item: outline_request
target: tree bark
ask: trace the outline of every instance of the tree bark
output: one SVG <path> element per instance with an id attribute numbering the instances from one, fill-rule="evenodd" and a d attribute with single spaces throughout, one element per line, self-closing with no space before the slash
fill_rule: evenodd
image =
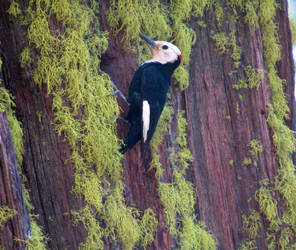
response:
<path id="1" fill-rule="evenodd" d="M 230 54 L 220 55 L 211 36 L 213 31 L 230 33 L 235 27 L 237 43 L 242 47 L 242 65 L 251 65 L 258 68 L 266 68 L 263 56 L 262 38 L 259 29 L 252 34 L 244 23 L 239 22 L 233 27 L 225 21 L 220 28 L 216 28 L 214 16 L 207 12 L 203 18 L 206 28 L 200 27 L 193 20 L 191 25 L 197 36 L 197 41 L 193 47 L 189 69 L 190 75 L 190 85 L 182 93 L 177 86 L 171 86 L 171 104 L 175 110 L 184 110 L 188 124 L 187 130 L 189 147 L 194 159 L 187 174 L 189 180 L 193 182 L 198 201 L 197 218 L 205 222 L 207 229 L 213 233 L 216 239 L 217 249 L 238 249 L 243 240 L 247 238 L 242 229 L 242 214 L 248 214 L 253 209 L 258 210 L 258 205 L 253 199 L 248 202 L 259 187 L 259 181 L 265 179 L 274 180 L 279 167 L 272 138 L 273 134 L 267 122 L 267 105 L 271 103 L 271 95 L 266 74 L 259 88 L 237 90 L 233 88 L 234 81 L 229 74 L 232 70 L 233 61 Z M 34 213 L 39 215 L 37 222 L 49 237 L 48 248 L 53 249 L 78 249 L 79 243 L 83 242 L 88 233 L 82 225 L 74 226 L 71 211 L 83 207 L 84 202 L 72 193 L 74 169 L 69 159 L 71 154 L 70 147 L 62 136 L 57 135 L 53 124 L 52 97 L 47 95 L 45 87 L 39 88 L 34 84 L 29 69 L 20 68 L 19 56 L 24 46 L 25 30 L 14 22 L 7 12 L 10 1 L 4 0 L 0 7 L 0 32 L 2 67 L 5 85 L 15 97 L 17 118 L 21 121 L 24 134 L 24 156 L 22 168 L 27 180 L 25 184 L 29 190 L 31 201 L 35 208 Z M 154 242 L 150 245 L 150 249 L 170 249 L 176 247 L 176 243 L 167 230 L 164 211 L 159 199 L 158 190 L 158 182 L 154 170 L 144 172 L 150 167 L 141 165 L 140 144 L 126 153 L 123 159 L 125 194 L 126 204 L 134 203 L 139 210 L 153 208 L 159 222 Z M 13 242 L 14 236 L 25 240 L 29 225 L 27 212 L 24 206 L 21 179 L 17 173 L 14 151 L 5 116 L 0 113 L 0 159 L 1 165 L 0 192 L 1 204 L 7 204 L 18 211 L 18 215 L 11 220 L 0 233 L 1 244 L 4 249 L 23 249 L 25 244 Z M 110 33 L 109 46 L 101 61 L 101 67 L 124 93 L 128 93 L 128 86 L 137 67 L 136 55 L 125 50 L 119 39 Z M 278 27 L 282 58 L 277 65 L 279 76 L 286 80 L 285 91 L 292 118 L 294 117 L 295 107 L 293 78 L 294 70 L 287 5 L 287 1 L 280 1 L 281 6 L 278 10 L 275 19 Z M 168 149 L 177 133 L 177 114 L 174 114 L 168 132 L 159 148 L 159 152 L 164 174 L 162 182 L 170 182 L 172 174 L 168 153 Z M 265 149 L 258 155 L 257 166 L 243 165 L 244 159 L 250 156 L 247 144 L 254 139 L 259 140 Z M 104 30 L 108 30 L 106 15 L 109 5 L 109 1 L 103 1 L 101 8 L 101 25 Z M 119 120 L 118 125 L 119 138 L 123 138 L 129 126 Z M 266 249 L 264 237 L 259 237 L 256 242 L 258 249 Z M 128 108 L 124 101 L 118 100 L 124 114 Z M 241 71 L 235 80 L 245 77 Z M 112 249 L 112 245 L 106 243 L 105 247 Z M 292 128 L 292 121 L 287 124 Z M 264 235 L 267 225 L 262 230 Z"/>
<path id="2" fill-rule="evenodd" d="M 25 246 L 23 241 L 30 235 L 30 225 L 27 208 L 26 208 L 23 191 L 22 180 L 21 176 L 19 175 L 14 147 L 7 119 L 5 113 L 0 113 L 0 202 L 1 206 L 6 206 L 18 213 L 10 220 L 1 227 L 0 240 L 1 246 L 5 249 L 21 249 Z M 14 241 L 13 237 L 17 237 L 20 241 Z"/>
<path id="3" fill-rule="evenodd" d="M 25 184 L 29 191 L 32 204 L 35 208 L 32 214 L 37 214 L 37 224 L 40 225 L 45 235 L 49 236 L 48 248 L 53 249 L 77 249 L 80 242 L 82 242 L 86 236 L 86 231 L 82 225 L 74 226 L 71 216 L 71 210 L 77 210 L 82 207 L 83 202 L 73 195 L 72 191 L 74 169 L 69 160 L 70 154 L 70 150 L 69 146 L 62 137 L 57 135 L 53 123 L 52 98 L 46 94 L 46 87 L 40 88 L 35 85 L 28 69 L 21 68 L 19 60 L 19 56 L 24 46 L 26 40 L 25 31 L 7 12 L 10 5 L 10 1 L 4 1 L 0 7 L 1 16 L 0 21 L 2 29 L 1 34 L 1 56 L 3 63 L 2 67 L 4 83 L 15 97 L 17 119 L 21 122 L 24 135 L 23 139 L 24 143 L 24 151 L 22 168 L 27 180 Z M 14 237 L 19 237 L 16 231 L 8 237 L 3 236 L 7 242 L 13 242 Z"/>

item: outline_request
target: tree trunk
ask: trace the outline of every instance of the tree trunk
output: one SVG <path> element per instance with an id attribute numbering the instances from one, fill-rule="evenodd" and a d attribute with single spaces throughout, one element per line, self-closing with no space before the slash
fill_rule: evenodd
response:
<path id="1" fill-rule="evenodd" d="M 210 6 L 201 17 L 192 17 L 185 21 L 196 33 L 196 41 L 193 45 L 188 66 L 189 76 L 189 86 L 183 92 L 176 84 L 172 84 L 170 90 L 170 106 L 174 109 L 171 122 L 167 125 L 168 131 L 158 148 L 163 174 L 159 179 L 155 170 L 141 164 L 140 144 L 135 146 L 122 157 L 124 204 L 128 207 L 133 207 L 142 212 L 149 208 L 155 212 L 158 223 L 153 242 L 149 242 L 148 249 L 173 249 L 181 247 L 180 238 L 170 231 L 166 216 L 166 210 L 159 193 L 160 183 L 172 183 L 174 178 L 171 148 L 177 147 L 175 141 L 178 135 L 178 111 L 184 110 L 187 123 L 187 140 L 193 159 L 185 175 L 188 182 L 192 182 L 196 195 L 197 203 L 194 208 L 194 216 L 205 223 L 205 229 L 211 233 L 215 239 L 217 249 L 237 249 L 245 244 L 253 244 L 259 249 L 267 249 L 267 237 L 272 234 L 275 238 L 275 246 L 279 247 L 279 240 L 287 228 L 292 231 L 287 240 L 292 245 L 296 241 L 294 227 L 281 218 L 287 208 L 283 194 L 274 187 L 280 166 L 278 152 L 274 140 L 275 132 L 269 123 L 269 105 L 274 102 L 270 85 L 268 60 L 264 55 L 263 29 L 262 24 L 252 30 L 240 16 L 236 22 L 231 22 L 233 13 L 230 1 L 219 1 L 224 17 L 220 24 L 217 17 L 217 5 Z M 48 94 L 45 84 L 40 87 L 35 84 L 33 79 L 32 66 L 21 67 L 20 54 L 29 43 L 27 36 L 27 26 L 21 25 L 19 20 L 8 13 L 10 1 L 4 0 L 0 7 L 0 32 L 3 84 L 15 97 L 15 111 L 24 133 L 23 139 L 24 147 L 22 170 L 27 180 L 25 186 L 29 191 L 31 202 L 35 209 L 31 212 L 39 216 L 35 219 L 43 232 L 49 239 L 47 247 L 51 249 L 77 249 L 90 233 L 85 222 L 73 223 L 72 211 L 77 211 L 90 204 L 92 214 L 102 229 L 108 228 L 108 220 L 81 194 L 73 193 L 75 165 L 70 159 L 74 151 L 65 133 L 57 134 L 55 124 L 55 112 L 53 108 L 53 94 Z M 28 240 L 29 217 L 25 208 L 21 179 L 17 171 L 15 155 L 7 122 L 4 113 L 0 113 L 0 185 L 1 205 L 7 205 L 19 213 L 5 224 L 4 229 L 0 231 L 1 246 L 5 249 L 24 249 L 24 242 L 14 242 L 15 237 L 24 240 Z M 112 1 L 102 1 L 98 16 L 101 31 L 110 31 L 108 38 L 108 48 L 101 56 L 100 69 L 107 74 L 126 95 L 133 75 L 138 66 L 136 53 L 124 44 L 124 29 L 116 33 L 110 27 L 107 16 Z M 290 112 L 290 117 L 294 117 L 294 68 L 287 5 L 287 1 L 278 1 L 279 6 L 273 21 L 278 24 L 278 42 L 280 46 L 281 59 L 276 64 L 276 69 L 280 78 L 285 80 L 284 92 Z M 277 230 L 270 229 L 272 222 L 264 211 L 256 195 L 263 186 L 261 180 L 269 180 L 273 200 L 276 204 L 277 214 L 281 221 Z M 213 36 L 222 32 L 227 35 L 229 40 L 233 31 L 236 45 L 241 47 L 240 53 L 240 65 L 233 74 L 235 46 L 227 44 L 228 50 L 222 54 Z M 248 74 L 246 68 L 249 64 L 254 69 L 264 69 L 264 74 L 258 87 L 243 88 L 236 89 L 235 85 L 241 81 L 248 82 Z M 244 218 L 252 214 L 253 209 L 259 214 L 258 230 L 253 238 L 244 227 Z M 105 249 L 125 248 L 115 227 L 115 237 L 109 236 L 102 237 Z M 53 35 L 64 32 L 64 24 L 57 15 L 51 19 L 49 27 Z M 120 120 L 117 123 L 118 137 L 123 139 L 129 126 Z M 122 100 L 118 99 L 119 105 L 122 109 L 122 116 L 127 113 L 128 107 Z M 38 60 L 40 51 L 34 47 L 33 60 Z M 85 116 L 83 107 L 75 117 L 80 120 Z M 23 13 L 27 6 L 27 1 L 19 1 Z M 292 119 L 285 122 L 288 127 L 293 128 Z M 238 16 L 245 15 L 244 10 L 238 10 Z M 107 206 L 104 200 L 108 196 L 104 194 L 102 201 L 103 206 Z M 66 99 L 62 105 L 72 107 Z M 138 242 L 133 248 L 142 249 Z M 65 81 L 58 88 L 65 88 Z M 251 142 L 258 143 L 252 149 Z M 149 161 L 154 157 L 151 151 Z M 89 168 L 100 168 L 94 165 Z M 201 21 L 207 26 L 200 25 Z"/>
<path id="2" fill-rule="evenodd" d="M 28 213 L 25 203 L 23 193 L 22 179 L 18 172 L 17 162 L 12 139 L 9 128 L 8 122 L 6 118 L 5 113 L 0 113 L 0 167 L 1 174 L 0 187 L 0 196 L 1 206 L 5 205 L 6 206 L 17 211 L 17 215 L 12 217 L 2 229 L 0 241 L 1 245 L 4 249 L 19 249 L 24 248 L 24 243 L 20 241 L 14 241 L 13 239 L 16 235 L 19 239 L 24 240 L 30 233 L 30 227 Z"/>

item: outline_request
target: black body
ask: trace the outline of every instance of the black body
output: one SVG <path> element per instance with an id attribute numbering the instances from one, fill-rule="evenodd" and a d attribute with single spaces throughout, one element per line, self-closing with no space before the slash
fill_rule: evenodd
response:
<path id="1" fill-rule="evenodd" d="M 171 63 L 162 64 L 158 62 L 148 62 L 141 65 L 135 73 L 135 74 L 129 88 L 129 94 L 128 101 L 130 104 L 130 108 L 126 118 L 130 124 L 130 128 L 126 137 L 124 140 L 124 144 L 121 145 L 120 152 L 124 153 L 135 145 L 139 141 L 142 139 L 142 158 L 144 158 L 145 153 L 154 133 L 160 116 L 164 107 L 169 86 L 170 86 L 170 82 L 173 71 L 179 66 L 181 60 L 177 59 L 175 62 Z M 142 105 L 144 100 L 148 101 L 150 108 L 150 122 L 146 142 L 143 141 L 142 128 Z"/>

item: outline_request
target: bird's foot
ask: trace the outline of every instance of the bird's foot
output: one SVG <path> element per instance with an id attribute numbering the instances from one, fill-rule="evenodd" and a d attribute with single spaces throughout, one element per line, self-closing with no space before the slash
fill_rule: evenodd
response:
<path id="1" fill-rule="evenodd" d="M 115 90 L 115 91 L 108 95 L 108 96 L 119 95 L 129 106 L 129 102 L 128 102 L 126 97 L 124 95 L 118 88 L 112 80 L 111 82 L 112 84 Z"/>
<path id="2" fill-rule="evenodd" d="M 116 118 L 119 120 L 125 121 L 123 122 L 129 123 L 129 122 L 125 117 L 119 116 Z"/>

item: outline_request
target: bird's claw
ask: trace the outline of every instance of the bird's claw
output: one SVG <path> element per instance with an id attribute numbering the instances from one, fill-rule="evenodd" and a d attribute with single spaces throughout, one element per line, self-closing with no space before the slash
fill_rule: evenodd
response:
<path id="1" fill-rule="evenodd" d="M 119 95 L 129 106 L 129 102 L 128 102 L 126 97 L 124 95 L 118 88 L 114 83 L 115 82 L 111 81 L 112 84 L 115 90 L 115 91 L 108 95 L 108 96 Z"/>
<path id="2" fill-rule="evenodd" d="M 118 94 L 119 92 L 119 90 L 117 90 L 115 91 L 108 95 L 108 96 L 112 96 Z"/>
<path id="3" fill-rule="evenodd" d="M 123 122 L 129 123 L 129 121 L 125 118 L 121 116 L 118 116 L 117 119 L 120 120 L 125 121 Z"/>

